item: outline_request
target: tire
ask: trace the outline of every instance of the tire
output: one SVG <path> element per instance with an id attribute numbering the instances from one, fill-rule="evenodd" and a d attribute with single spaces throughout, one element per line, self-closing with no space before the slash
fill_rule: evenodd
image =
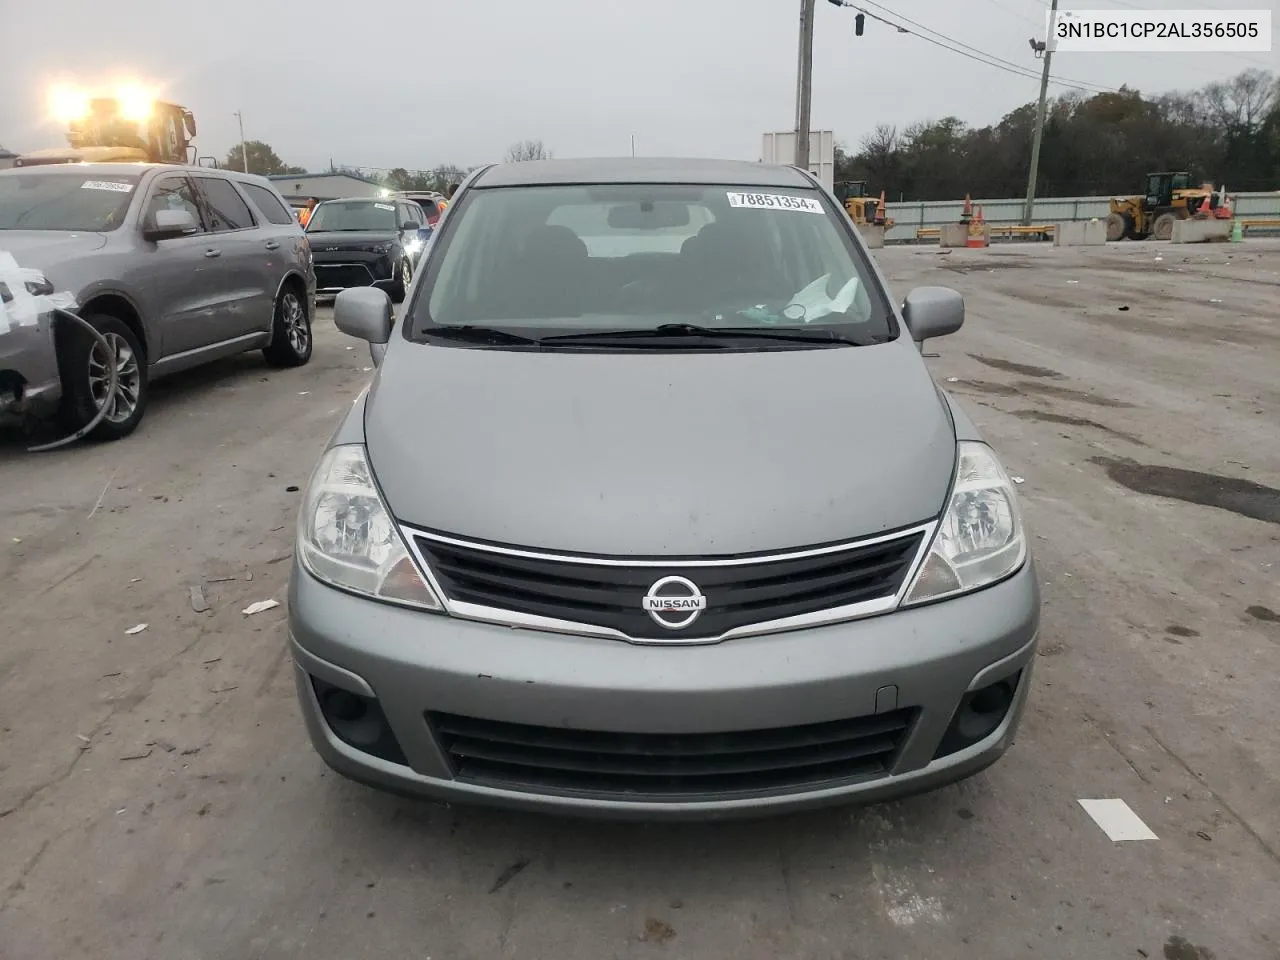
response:
<path id="1" fill-rule="evenodd" d="M 147 366 L 144 351 L 136 333 L 122 320 L 107 314 L 92 314 L 83 317 L 111 343 L 118 367 L 118 381 L 115 393 L 110 399 L 113 409 L 86 437 L 91 440 L 103 443 L 121 439 L 132 433 L 144 415 L 148 394 Z M 83 428 L 96 417 L 106 398 L 107 375 L 106 358 L 102 345 L 77 326 L 67 338 L 60 365 L 63 382 L 62 418 L 66 426 L 74 432 Z"/>
<path id="2" fill-rule="evenodd" d="M 390 295 L 392 302 L 397 304 L 402 303 L 406 296 L 412 280 L 413 266 L 409 259 L 401 259 L 398 269 L 398 276 L 390 291 Z"/>
<path id="3" fill-rule="evenodd" d="M 290 283 L 283 287 L 275 305 L 271 344 L 262 350 L 267 363 L 276 368 L 287 368 L 305 365 L 311 358 L 313 347 L 311 320 L 307 310 L 304 296 L 298 293 L 296 286 Z"/>
<path id="4" fill-rule="evenodd" d="M 1155 240 L 1166 241 L 1171 240 L 1174 225 L 1178 218 L 1174 213 L 1165 213 L 1158 216 L 1154 223 L 1152 234 Z"/>
<path id="5" fill-rule="evenodd" d="M 1118 241 L 1124 238 L 1127 232 L 1126 218 L 1118 213 L 1112 213 L 1108 215 L 1106 222 L 1106 240 L 1110 242 Z"/>

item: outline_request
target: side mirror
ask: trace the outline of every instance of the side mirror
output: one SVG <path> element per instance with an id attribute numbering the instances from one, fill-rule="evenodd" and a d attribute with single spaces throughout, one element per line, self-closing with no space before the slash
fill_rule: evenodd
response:
<path id="1" fill-rule="evenodd" d="M 198 226 L 193 215 L 188 210 L 172 209 L 162 209 L 155 212 L 152 224 L 146 227 L 143 232 L 144 239 L 152 242 L 195 234 L 198 230 Z"/>
<path id="2" fill-rule="evenodd" d="M 947 287 L 925 286 L 913 289 L 903 301 L 902 314 L 907 328 L 915 342 L 922 343 L 926 340 L 955 333 L 963 326 L 965 311 L 963 297 L 957 292 Z"/>
<path id="3" fill-rule="evenodd" d="M 394 325 L 394 319 L 391 300 L 384 291 L 369 287 L 345 289 L 337 294 L 334 305 L 334 322 L 338 329 L 346 334 L 369 342 L 374 363 L 380 362 Z"/>
<path id="4" fill-rule="evenodd" d="M 399 228 L 402 232 L 416 232 L 419 228 L 420 225 L 411 221 L 404 221 Z"/>

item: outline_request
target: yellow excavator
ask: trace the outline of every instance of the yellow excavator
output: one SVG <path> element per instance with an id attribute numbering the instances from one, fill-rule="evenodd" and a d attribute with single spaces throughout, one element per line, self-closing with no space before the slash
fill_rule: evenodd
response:
<path id="1" fill-rule="evenodd" d="M 882 190 L 878 198 L 868 195 L 866 181 L 842 181 L 834 184 L 834 196 L 843 205 L 854 224 L 870 224 L 883 227 L 887 230 L 893 226 L 895 221 L 887 216 L 885 205 L 885 195 Z"/>
<path id="2" fill-rule="evenodd" d="M 1208 183 L 1195 187 L 1191 186 L 1190 174 L 1186 171 L 1149 173 L 1146 178 L 1146 194 L 1110 199 L 1107 221 L 1107 240 L 1144 239 L 1171 240 L 1175 222 L 1184 219 L 1231 218 L 1231 211 L 1225 202 L 1226 198 Z"/>
<path id="3" fill-rule="evenodd" d="M 195 118 L 188 108 L 152 98 L 144 92 L 125 91 L 111 97 L 92 97 L 77 91 L 58 90 L 53 95 L 53 113 L 67 128 L 67 147 L 39 150 L 19 156 L 14 165 L 18 167 L 77 162 L 146 162 L 184 164 L 195 162 L 195 149 L 191 142 L 196 133 Z"/>

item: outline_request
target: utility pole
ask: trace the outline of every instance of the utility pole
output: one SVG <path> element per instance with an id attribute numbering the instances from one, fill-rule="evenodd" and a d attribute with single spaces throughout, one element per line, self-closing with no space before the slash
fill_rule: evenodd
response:
<path id="1" fill-rule="evenodd" d="M 634 158 L 636 154 L 635 153 L 635 137 L 633 133 L 631 136 L 631 157 Z"/>
<path id="2" fill-rule="evenodd" d="M 810 165 L 810 147 L 813 37 L 816 0 L 801 0 L 801 5 L 796 114 L 796 135 L 795 166 L 807 171 Z"/>
<path id="3" fill-rule="evenodd" d="M 1050 35 L 1047 35 L 1043 50 L 1043 66 L 1036 122 L 1033 137 L 1028 184 L 1022 220 L 1022 225 L 1031 225 L 1033 214 L 1040 151 L 1046 114 L 1047 89 L 1049 80 L 1052 54 L 1052 38 L 1051 33 L 1056 22 L 1056 14 L 1058 7 L 1058 0 L 1052 0 L 1049 16 L 1049 27 Z M 1039 49 L 1033 38 L 1032 47 Z"/>
<path id="4" fill-rule="evenodd" d="M 243 172 L 248 173 L 249 169 L 247 151 L 247 146 L 245 142 L 242 113 L 237 110 L 234 114 L 238 120 L 241 140 Z"/>

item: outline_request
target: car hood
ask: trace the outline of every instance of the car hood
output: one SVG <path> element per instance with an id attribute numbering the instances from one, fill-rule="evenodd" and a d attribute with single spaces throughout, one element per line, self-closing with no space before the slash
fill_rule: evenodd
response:
<path id="1" fill-rule="evenodd" d="M 45 271 L 71 259 L 97 250 L 104 246 L 107 239 L 104 234 L 95 232 L 26 231 L 0 230 L 0 252 L 10 252 L 20 266 Z"/>
<path id="2" fill-rule="evenodd" d="M 602 555 L 724 555 L 798 547 L 872 535 L 938 516 L 952 479 L 957 441 L 947 408 L 909 338 L 877 346 L 757 352 L 641 353 L 548 353 L 440 347 L 400 341 L 387 352 L 365 403 L 365 436 L 372 468 L 394 516 L 407 523 L 464 537 L 530 547 Z"/>
<path id="3" fill-rule="evenodd" d="M 360 250 L 367 245 L 397 240 L 398 234 L 394 231 L 316 231 L 305 234 L 313 252 L 325 252 L 334 247 L 340 250 Z"/>

